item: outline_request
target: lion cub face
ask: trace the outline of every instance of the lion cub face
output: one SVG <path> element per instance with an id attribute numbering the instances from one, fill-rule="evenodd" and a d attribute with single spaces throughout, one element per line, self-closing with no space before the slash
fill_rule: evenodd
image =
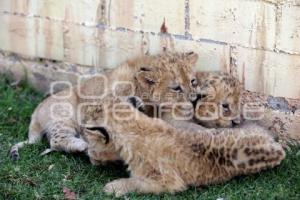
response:
<path id="1" fill-rule="evenodd" d="M 235 78 L 225 73 L 217 72 L 198 72 L 197 77 L 199 85 L 197 89 L 197 99 L 195 103 L 195 118 L 198 123 L 206 127 L 211 128 L 221 128 L 232 127 L 234 124 L 239 123 L 240 113 L 240 103 L 241 89 L 240 82 Z"/>
<path id="2" fill-rule="evenodd" d="M 194 66 L 198 59 L 198 55 L 192 52 L 188 53 L 167 53 L 160 55 L 154 59 L 147 59 L 142 62 L 144 63 L 138 63 L 146 66 L 141 66 L 140 70 L 135 76 L 138 83 L 141 89 L 139 96 L 146 102 L 166 103 L 167 102 L 188 102 L 188 96 L 196 86 L 196 78 L 194 70 Z"/>

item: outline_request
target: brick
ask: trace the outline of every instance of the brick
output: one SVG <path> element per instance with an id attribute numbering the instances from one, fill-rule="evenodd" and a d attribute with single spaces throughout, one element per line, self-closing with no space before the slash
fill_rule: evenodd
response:
<path id="1" fill-rule="evenodd" d="M 107 68 L 111 68 L 116 66 L 126 60 L 137 55 L 141 54 L 141 35 L 133 32 L 123 31 L 113 31 L 106 29 L 106 30 L 94 27 L 87 27 L 70 24 L 67 26 L 65 26 L 64 44 L 64 48 L 65 60 L 69 62 L 85 65 L 91 66 L 95 66 Z"/>
<path id="2" fill-rule="evenodd" d="M 240 80 L 245 83 L 245 89 L 256 92 L 261 92 L 268 95 L 279 96 L 291 98 L 300 98 L 300 83 L 299 79 L 300 69 L 300 56 L 294 55 L 290 55 L 281 53 L 277 53 L 268 51 L 256 50 L 239 47 L 237 47 L 235 56 L 237 60 L 237 69 L 239 76 Z"/>
<path id="3" fill-rule="evenodd" d="M 100 23 L 102 24 L 106 24 L 107 20 L 107 11 L 108 1 L 104 0 L 74 0 L 70 1 L 66 1 L 65 10 L 65 20 L 68 22 L 74 23 L 78 23 L 92 26 L 96 25 Z"/>
<path id="4" fill-rule="evenodd" d="M 200 71 L 218 71 L 229 72 L 230 58 L 230 50 L 229 46 L 220 44 L 211 43 L 205 42 L 185 41 L 180 40 L 176 42 L 176 46 L 175 50 L 178 51 L 183 51 L 187 52 L 192 50 L 193 51 L 197 53 L 198 53 L 199 57 L 198 61 L 196 65 L 196 69 Z"/>
<path id="5" fill-rule="evenodd" d="M 300 6 L 300 0 L 277 0 L 278 4 L 283 5 L 284 4 L 288 4 L 298 6 Z"/>
<path id="6" fill-rule="evenodd" d="M 43 1 L 37 0 L 32 0 L 30 1 L 31 5 L 31 10 L 30 8 L 29 12 L 38 16 L 45 17 L 52 19 L 63 20 L 65 16 L 65 12 L 66 4 L 67 0 L 58 0 L 60 1 L 52 0 Z"/>
<path id="7" fill-rule="evenodd" d="M 277 4 L 281 1 L 283 0 L 261 0 L 261 1 L 274 4 Z"/>
<path id="8" fill-rule="evenodd" d="M 230 55 L 230 51 L 228 46 L 226 45 L 217 44 L 204 42 L 196 42 L 196 41 L 180 39 L 168 36 L 152 36 L 150 34 L 145 36 L 145 40 L 150 42 L 147 52 L 153 54 L 161 52 L 165 49 L 170 51 L 187 52 L 193 51 L 199 55 L 199 59 L 196 65 L 196 70 L 207 71 L 218 71 L 216 70 L 224 71 L 228 71 L 229 67 L 230 59 L 229 61 Z"/>
<path id="9" fill-rule="evenodd" d="M 0 49 L 17 53 L 28 56 L 36 57 L 40 57 L 58 60 L 63 60 L 63 34 L 62 23 L 60 22 L 37 18 L 28 18 L 20 16 L 4 14 L 0 14 L 0 23 L 2 27 L 0 30 L 0 42 L 1 44 Z"/>
<path id="10" fill-rule="evenodd" d="M 24 0 L 1 0 L 0 3 L 0 10 L 1 12 L 5 12 L 20 13 L 26 14 L 30 12 L 29 11 L 31 7 L 29 4 L 29 2 Z"/>
<path id="11" fill-rule="evenodd" d="M 275 44 L 276 21 L 276 6 L 272 4 L 262 1 L 231 0 L 226 0 L 225 4 L 223 0 L 190 0 L 190 31 L 195 39 L 203 38 L 233 44 L 238 44 L 246 47 L 263 48 L 273 49 Z"/>
<path id="12" fill-rule="evenodd" d="M 230 60 L 230 51 L 229 46 L 225 45 L 211 43 L 205 42 L 199 42 L 191 40 L 181 39 L 168 35 L 160 35 L 146 34 L 142 34 L 141 37 L 142 42 L 139 48 L 141 53 L 155 54 L 160 53 L 165 50 L 171 51 L 182 52 L 188 52 L 193 51 L 199 55 L 199 59 L 195 66 L 197 70 L 207 71 L 218 70 L 224 71 L 228 71 L 229 67 Z"/>
<path id="13" fill-rule="evenodd" d="M 35 0 L 0 0 L 0 11 L 4 11 L 13 13 L 29 15 L 34 15 L 59 20 L 64 20 L 70 23 L 76 23 L 94 26 L 98 24 L 108 24 L 115 28 L 120 27 L 131 29 L 137 31 L 141 30 L 155 32 L 160 32 L 160 28 L 165 18 L 167 28 L 170 33 L 179 34 L 184 34 L 185 30 L 184 17 L 185 19 L 185 0 L 178 0 L 175 4 L 173 0 L 158 1 L 160 0 L 154 0 L 150 3 L 146 3 L 141 0 L 124 0 L 120 1 L 114 0 L 109 1 L 103 0 L 74 0 L 70 1 L 66 0 L 49 0 L 45 1 Z"/>
<path id="14" fill-rule="evenodd" d="M 4 11 L 12 13 L 37 16 L 45 18 L 53 19 L 61 21 L 65 21 L 73 23 L 83 24 L 90 25 L 95 25 L 99 23 L 105 23 L 107 18 L 107 5 L 106 1 L 94 0 L 74 0 L 70 1 L 66 0 L 30 0 L 0 0 L 0 11 Z"/>
<path id="15" fill-rule="evenodd" d="M 165 19 L 166 26 L 169 33 L 178 34 L 184 34 L 185 30 L 185 0 L 168 0 L 160 1 L 162 0 L 152 0 L 146 2 L 142 0 L 112 0 L 110 6 L 109 11 L 109 24 L 113 27 L 123 27 L 138 31 L 142 30 L 148 32 L 153 32 L 158 33 Z"/>
<path id="16" fill-rule="evenodd" d="M 292 53 L 300 53 L 300 6 L 293 6 L 290 4 L 286 4 L 282 6 L 282 10 L 281 17 L 278 22 L 279 31 L 277 39 L 276 44 L 277 49 L 287 52 Z"/>
<path id="17" fill-rule="evenodd" d="M 64 59 L 69 62 L 90 66 L 96 66 L 106 68 L 112 68 L 133 57 L 143 54 L 156 54 L 162 52 L 164 49 L 172 51 L 179 51 L 183 52 L 194 51 L 198 53 L 200 57 L 199 61 L 197 64 L 197 69 L 206 70 L 217 70 L 228 71 L 229 62 L 229 47 L 225 45 L 181 39 L 164 34 L 159 35 L 148 33 L 139 33 L 131 31 L 121 30 L 117 31 L 92 27 L 88 27 L 71 24 L 65 25 L 64 34 Z"/>
<path id="18" fill-rule="evenodd" d="M 0 11 L 4 11 L 12 13 L 28 15 L 32 15 L 50 18 L 52 19 L 63 20 L 65 15 L 65 12 L 66 0 L 62 0 L 58 1 L 54 0 L 45 0 L 47 1 L 41 0 L 43 1 L 37 0 L 1 0 L 0 5 Z"/>

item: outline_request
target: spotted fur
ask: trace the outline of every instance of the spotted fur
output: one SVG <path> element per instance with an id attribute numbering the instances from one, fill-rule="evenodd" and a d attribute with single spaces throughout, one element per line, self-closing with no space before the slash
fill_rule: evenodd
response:
<path id="1" fill-rule="evenodd" d="M 197 72 L 196 76 L 198 81 L 197 92 L 197 98 L 194 103 L 195 107 L 195 118 L 197 122 L 206 127 L 211 128 L 220 128 L 231 127 L 235 123 L 239 123 L 241 111 L 240 107 L 241 89 L 241 85 L 239 81 L 235 78 L 227 73 L 217 72 Z"/>
<path id="2" fill-rule="evenodd" d="M 46 134 L 51 147 L 41 154 L 45 154 L 54 151 L 78 152 L 87 151 L 87 142 L 81 136 L 82 128 L 91 124 L 97 124 L 98 119 L 106 116 L 103 112 L 103 106 L 107 103 L 101 100 L 103 96 L 128 96 L 133 95 L 141 97 L 145 103 L 155 103 L 168 102 L 170 99 L 176 101 L 186 100 L 187 96 L 182 96 L 178 97 L 172 93 L 173 97 L 167 95 L 171 89 L 170 87 L 174 85 L 179 85 L 186 94 L 191 93 L 190 80 L 195 79 L 195 75 L 193 71 L 194 65 L 198 58 L 198 55 L 192 52 L 188 53 L 172 53 L 168 52 L 152 56 L 143 56 L 127 61 L 112 71 L 108 71 L 102 75 L 106 76 L 106 81 L 103 80 L 103 76 L 95 76 L 84 81 L 80 84 L 51 96 L 44 100 L 34 111 L 29 128 L 28 139 L 15 145 L 11 148 L 10 155 L 13 160 L 17 160 L 19 156 L 18 150 L 27 144 L 32 144 L 38 142 Z M 130 84 L 120 84 L 116 87 L 115 83 L 122 81 Z M 70 113 L 70 115 L 66 118 L 64 113 Z M 108 99 L 107 102 L 112 101 Z"/>
<path id="3" fill-rule="evenodd" d="M 229 180 L 235 176 L 255 173 L 265 169 L 273 167 L 280 164 L 285 157 L 285 153 L 280 144 L 276 143 L 268 134 L 262 134 L 267 130 L 252 125 L 246 126 L 242 129 L 208 129 L 205 131 L 194 132 L 184 131 L 175 128 L 160 119 L 152 119 L 145 115 L 134 109 L 130 109 L 127 113 L 118 113 L 122 116 L 135 116 L 127 121 L 122 118 L 115 118 L 111 107 L 113 105 L 107 105 L 106 109 L 109 119 L 105 125 L 111 139 L 110 145 L 99 142 L 96 145 L 88 147 L 89 151 L 97 150 L 99 155 L 103 152 L 115 153 L 114 155 L 120 157 L 128 166 L 131 175 L 129 178 L 117 179 L 105 185 L 104 191 L 109 194 L 113 193 L 117 196 L 121 196 L 130 192 L 147 193 L 177 192 L 185 190 L 190 186 L 200 186 L 223 182 Z M 95 160 L 99 160 L 95 154 L 89 156 Z M 123 119 L 121 124 L 120 119 Z"/>

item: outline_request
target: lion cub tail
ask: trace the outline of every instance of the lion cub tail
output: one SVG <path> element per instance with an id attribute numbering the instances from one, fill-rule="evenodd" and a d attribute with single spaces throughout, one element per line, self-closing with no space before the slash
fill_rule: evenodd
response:
<path id="1" fill-rule="evenodd" d="M 19 150 L 28 144 L 33 144 L 38 142 L 42 140 L 43 134 L 43 133 L 38 122 L 37 122 L 33 117 L 29 127 L 28 139 L 24 141 L 18 143 L 12 146 L 10 150 L 10 158 L 14 161 L 18 160 L 20 156 L 19 155 Z"/>

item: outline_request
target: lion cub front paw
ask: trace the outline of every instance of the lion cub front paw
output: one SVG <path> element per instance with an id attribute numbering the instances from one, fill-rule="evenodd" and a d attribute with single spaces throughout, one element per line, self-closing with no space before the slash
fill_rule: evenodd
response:
<path id="1" fill-rule="evenodd" d="M 132 104 L 133 107 L 137 109 L 141 112 L 144 112 L 145 111 L 145 107 L 144 103 L 142 99 L 136 96 L 129 96 L 131 97 L 127 97 L 127 102 L 131 104 Z"/>
<path id="2" fill-rule="evenodd" d="M 16 150 L 11 150 L 10 153 L 10 157 L 12 161 L 16 161 L 19 160 L 20 157 L 18 151 Z"/>
<path id="3" fill-rule="evenodd" d="M 68 147 L 68 151 L 66 152 L 83 152 L 87 150 L 88 148 L 88 146 L 87 141 L 86 143 L 83 139 L 79 138 L 73 138 L 70 142 L 69 146 Z"/>
<path id="4" fill-rule="evenodd" d="M 110 195 L 115 194 L 116 197 L 120 197 L 130 192 L 131 192 L 130 186 L 131 185 L 126 183 L 128 182 L 124 180 L 126 179 L 120 179 L 107 183 L 103 189 L 106 194 Z"/>

